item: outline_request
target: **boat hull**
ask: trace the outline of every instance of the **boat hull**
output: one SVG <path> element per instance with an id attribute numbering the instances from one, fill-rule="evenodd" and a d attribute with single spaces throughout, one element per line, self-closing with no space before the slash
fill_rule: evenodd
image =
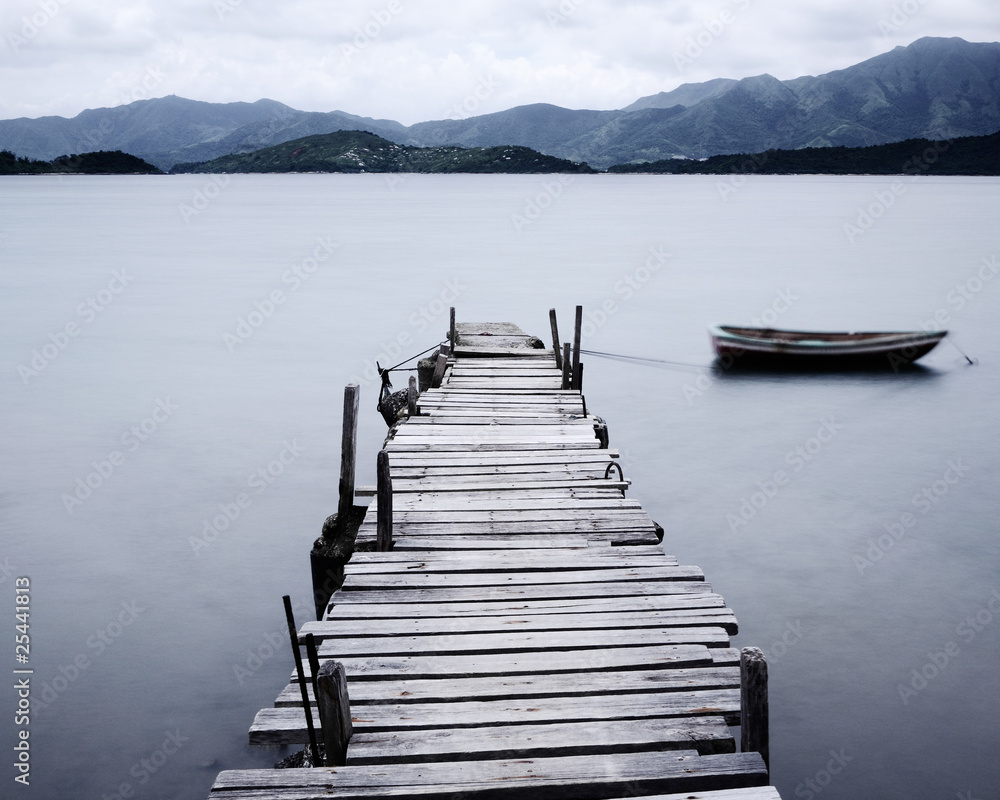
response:
<path id="1" fill-rule="evenodd" d="M 750 328 L 731 326 L 712 326 L 709 331 L 713 348 L 724 366 L 764 366 L 776 368 L 857 368 L 898 370 L 911 364 L 931 351 L 946 335 L 945 331 L 838 333 Z"/>

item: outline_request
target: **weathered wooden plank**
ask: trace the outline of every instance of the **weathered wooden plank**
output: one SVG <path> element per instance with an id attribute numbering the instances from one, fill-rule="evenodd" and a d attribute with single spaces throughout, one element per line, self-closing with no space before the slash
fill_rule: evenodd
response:
<path id="1" fill-rule="evenodd" d="M 432 488 L 412 497 L 394 498 L 394 511 L 454 512 L 463 511 L 509 511 L 554 510 L 584 513 L 607 510 L 613 513 L 624 509 L 636 515 L 646 516 L 639 501 L 609 492 L 596 498 L 590 499 L 568 496 L 551 495 L 543 497 L 521 496 L 521 490 L 504 493 L 495 491 L 491 496 L 478 492 L 467 497 L 456 497 L 454 492 L 447 492 Z"/>
<path id="2" fill-rule="evenodd" d="M 610 491 L 618 491 L 627 490 L 630 485 L 630 481 L 617 481 L 598 478 L 598 479 L 575 478 L 568 480 L 549 480 L 506 482 L 495 481 L 492 486 L 457 479 L 453 482 L 437 483 L 432 487 L 433 491 L 442 492 L 471 492 L 483 490 L 496 492 L 501 491 L 526 491 L 534 488 L 550 491 L 554 489 L 576 489 L 589 488 Z M 409 486 L 403 483 L 397 491 L 403 492 L 426 491 L 426 484 L 418 486 Z"/>
<path id="3" fill-rule="evenodd" d="M 320 657 L 338 659 L 377 656 L 397 656 L 443 654 L 467 655 L 474 654 L 537 652 L 557 653 L 561 651 L 602 649 L 610 647 L 624 648 L 657 645 L 699 644 L 709 647 L 728 647 L 729 639 L 725 629 L 717 626 L 697 627 L 643 628 L 637 629 L 519 632 L 495 633 L 462 633 L 415 636 L 339 638 L 326 640 L 318 646 Z"/>
<path id="4" fill-rule="evenodd" d="M 338 658 L 345 666 L 350 682 L 355 680 L 452 679 L 476 675 L 483 678 L 517 675 L 542 675 L 697 667 L 738 665 L 738 650 L 734 663 L 725 663 L 725 658 L 733 648 L 708 648 L 702 645 L 645 645 L 626 648 L 598 648 L 587 650 L 567 650 L 554 659 L 551 652 L 539 651 L 512 653 L 477 653 L 466 655 L 375 656 Z M 716 661 L 716 653 L 723 655 Z M 307 677 L 312 674 L 305 668 Z"/>
<path id="5" fill-rule="evenodd" d="M 504 725 L 561 723 L 566 721 L 615 720 L 710 716 L 721 716 L 734 725 L 739 723 L 739 689 L 734 689 L 635 694 L 597 695 L 578 697 L 534 697 L 520 700 L 470 701 L 455 703 L 370 704 L 354 708 L 352 722 L 358 732 L 402 730 L 433 730 L 447 720 L 447 728 L 471 728 Z M 250 744 L 304 744 L 307 740 L 305 717 L 301 707 L 261 709 L 250 729 Z"/>
<path id="6" fill-rule="evenodd" d="M 620 455 L 616 450 L 612 449 L 596 452 L 589 448 L 568 448 L 558 453 L 539 452 L 520 454 L 509 454 L 499 453 L 492 455 L 489 464 L 497 466 L 515 465 L 558 464 L 592 465 L 600 463 L 606 464 Z M 398 453 L 390 453 L 390 464 L 394 470 L 398 465 L 422 467 L 437 467 L 480 465 L 484 462 L 479 455 L 450 452 L 420 454 Z"/>
<path id="7" fill-rule="evenodd" d="M 367 620 L 344 620 L 307 622 L 300 628 L 300 638 L 311 632 L 319 640 L 360 637 L 444 635 L 455 634 L 551 631 L 614 630 L 708 627 L 722 627 L 730 635 L 735 635 L 738 631 L 735 615 L 728 609 L 649 611 L 641 614 L 635 613 L 548 614 L 532 615 L 479 616 L 464 618 L 411 618 L 403 616 L 393 620 L 381 620 L 377 623 Z M 405 608 L 400 608 L 400 614 L 405 616 Z"/>
<path id="8" fill-rule="evenodd" d="M 399 731 L 359 734 L 352 741 L 347 764 L 390 764 L 408 762 L 455 761 L 490 759 L 530 758 L 693 749 L 702 755 L 735 752 L 735 743 L 723 719 L 716 717 L 699 717 L 688 719 L 659 719 L 599 721 L 542 725 L 497 726 L 487 728 L 444 729 L 431 731 Z"/>
<path id="9" fill-rule="evenodd" d="M 334 605 L 328 610 L 326 620 L 379 620 L 400 617 L 411 619 L 421 617 L 511 616 L 526 614 L 567 614 L 636 613 L 667 610 L 725 609 L 725 601 L 720 595 L 713 593 L 700 594 L 672 594 L 622 597 L 615 595 L 607 597 L 578 599 L 572 598 L 520 601 L 490 601 L 439 603 L 427 602 L 373 603 L 357 602 Z"/>
<path id="10" fill-rule="evenodd" d="M 309 800 L 334 796 L 342 800 L 381 797 L 475 798 L 481 800 L 596 800 L 605 798 L 669 792 L 688 792 L 767 785 L 767 773 L 757 753 L 736 753 L 701 755 L 691 749 L 672 752 L 573 756 L 551 758 L 400 764 L 388 769 L 381 765 L 362 765 L 333 768 L 223 771 L 217 778 L 211 793 L 232 800 L 271 798 L 278 800 Z"/>
<path id="11" fill-rule="evenodd" d="M 381 573 L 371 574 L 351 572 L 349 563 L 346 569 L 348 577 L 341 591 L 347 593 L 382 589 L 403 588 L 414 590 L 435 588 L 444 589 L 453 588 L 524 587 L 530 585 L 588 584 L 598 582 L 609 583 L 701 580 L 704 576 L 701 568 L 687 565 L 671 566 L 568 570 L 546 574 L 533 572 L 515 573 L 430 573 L 414 571 L 405 575 Z"/>
<path id="12" fill-rule="evenodd" d="M 513 586 L 432 588 L 404 588 L 362 591 L 338 590 L 330 600 L 337 605 L 353 603 L 454 602 L 510 601 L 581 598 L 624 597 L 685 594 L 690 595 L 702 595 L 711 593 L 711 585 L 702 581 L 685 581 L 633 582 L 626 581 L 615 583 L 592 583 L 549 585 L 545 584 Z"/>
<path id="13" fill-rule="evenodd" d="M 435 551 L 420 553 L 393 550 L 387 553 L 355 553 L 350 562 L 353 568 L 368 567 L 387 567 L 394 564 L 401 565 L 406 569 L 447 567 L 454 571 L 465 569 L 504 569 L 509 570 L 562 568 L 580 568 L 590 564 L 601 566 L 611 564 L 626 566 L 676 562 L 675 557 L 668 555 L 657 545 L 625 548 L 589 548 L 585 539 L 571 554 L 560 548 L 551 548 L 541 539 L 536 549 L 526 552 L 491 548 L 471 552 L 465 551 L 449 552 Z"/>
<path id="14" fill-rule="evenodd" d="M 416 524 L 425 523 L 436 524 L 490 522 L 575 522 L 582 520 L 636 524 L 650 523 L 650 519 L 641 508 L 617 507 L 602 507 L 588 508 L 582 502 L 575 505 L 565 505 L 561 508 L 527 507 L 522 509 L 514 508 L 453 510 L 433 509 L 426 511 L 410 508 L 394 509 L 393 519 L 400 524 Z"/>
<path id="15" fill-rule="evenodd" d="M 405 519 L 395 523 L 397 533 L 412 533 L 430 535 L 436 533 L 451 534 L 461 533 L 489 535 L 509 533 L 548 534 L 626 531 L 655 531 L 655 526 L 651 519 L 624 515 L 613 518 L 595 516 L 583 516 L 573 519 L 492 519 L 443 521 L 430 519 Z"/>
<path id="16" fill-rule="evenodd" d="M 455 678 L 443 680 L 411 680 L 395 681 L 349 680 L 352 704 L 357 707 L 373 703 L 449 702 L 472 700 L 507 700 L 546 697 L 588 696 L 602 694 L 640 694 L 665 691 L 688 691 L 718 689 L 738 689 L 740 685 L 739 667 L 713 667 L 707 668 L 613 671 L 586 674 L 513 676 L 502 678 Z M 275 703 L 275 707 L 302 707 L 300 684 L 293 681 L 282 691 Z M 310 703 L 315 701 L 310 692 Z"/>
<path id="17" fill-rule="evenodd" d="M 414 535 L 396 542 L 391 553 L 401 558 L 414 555 L 415 552 L 439 553 L 443 557 L 447 557 L 451 552 L 459 553 L 471 550 L 492 550 L 501 546 L 505 553 L 515 550 L 532 549 L 601 549 L 605 543 L 593 540 L 591 534 L 564 534 L 558 537 L 522 535 L 515 535 L 500 537 L 484 537 L 472 535 L 421 537 Z"/>
<path id="18" fill-rule="evenodd" d="M 595 438 L 592 445 L 581 440 L 566 438 L 566 441 L 534 441 L 530 440 L 520 441 L 503 441 L 470 443 L 458 442 L 443 442 L 437 444 L 414 442 L 400 442 L 390 441 L 387 445 L 387 449 L 394 453 L 408 452 L 413 453 L 448 452 L 487 453 L 495 451 L 505 451 L 509 452 L 545 450 L 552 451 L 571 449 L 590 448 L 596 450 L 600 448 L 600 442 Z"/>

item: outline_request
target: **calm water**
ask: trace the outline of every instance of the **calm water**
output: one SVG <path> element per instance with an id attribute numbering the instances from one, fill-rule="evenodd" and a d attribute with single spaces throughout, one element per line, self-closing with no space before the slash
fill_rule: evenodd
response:
<path id="1" fill-rule="evenodd" d="M 701 568 L 742 621 L 736 646 L 761 645 L 771 661 L 772 778 L 785 797 L 994 798 L 999 796 L 1000 628 L 998 424 L 1000 180 L 854 178 L 751 178 L 738 188 L 709 177 L 475 177 L 187 176 L 152 178 L 7 178 L 0 182 L 0 376 L 4 430 L 0 489 L 3 664 L 14 665 L 14 579 L 31 577 L 31 786 L 17 795 L 35 798 L 204 798 L 219 769 L 268 766 L 284 753 L 248 748 L 245 734 L 258 708 L 271 705 L 292 669 L 282 630 L 281 594 L 290 593 L 307 618 L 309 545 L 336 504 L 341 390 L 350 379 L 363 379 L 360 483 L 371 483 L 384 426 L 376 413 L 372 363 L 396 362 L 441 340 L 452 304 L 461 320 L 511 320 L 542 336 L 553 305 L 568 330 L 573 304 L 588 308 L 587 348 L 700 365 L 705 369 L 640 367 L 589 357 L 585 389 L 590 407 L 606 418 L 636 497 L 667 530 L 666 548 Z M 979 365 L 971 366 L 947 343 L 925 359 L 923 370 L 902 375 L 760 376 L 713 371 L 705 325 L 714 321 L 841 329 L 915 328 L 938 316 Z M 14 744 L 16 695 L 7 688 L 0 736 L 9 760 Z M 5 766 L 3 796 L 17 773 Z"/>

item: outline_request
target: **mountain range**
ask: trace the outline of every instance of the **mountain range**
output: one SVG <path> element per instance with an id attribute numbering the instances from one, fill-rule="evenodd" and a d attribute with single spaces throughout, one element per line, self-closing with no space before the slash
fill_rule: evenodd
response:
<path id="1" fill-rule="evenodd" d="M 166 170 L 181 162 L 201 162 L 234 153 L 245 153 L 308 136 L 344 130 L 365 130 L 404 146 L 460 145 L 466 147 L 525 146 L 549 155 L 603 169 L 611 165 L 805 147 L 866 146 L 920 137 L 935 140 L 990 134 L 1000 129 L 1000 43 L 971 43 L 959 38 L 927 37 L 842 70 L 783 81 L 767 74 L 741 79 L 717 79 L 642 98 L 620 110 L 573 110 L 547 104 L 534 104 L 465 119 L 427 121 L 407 126 L 391 120 L 364 118 L 340 111 L 302 112 L 274 100 L 217 104 L 170 96 L 109 108 L 87 110 L 70 119 L 57 116 L 0 120 L 0 147 L 32 159 L 51 159 L 59 155 L 97 150 L 123 150 Z"/>

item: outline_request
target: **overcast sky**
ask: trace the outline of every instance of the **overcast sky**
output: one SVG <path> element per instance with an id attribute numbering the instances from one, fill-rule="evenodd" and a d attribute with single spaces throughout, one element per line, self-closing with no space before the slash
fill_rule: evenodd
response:
<path id="1" fill-rule="evenodd" d="M 420 120 L 464 117 L 528 103 L 546 102 L 572 108 L 610 109 L 624 107 L 639 97 L 718 77 L 739 78 L 766 73 L 785 79 L 843 68 L 925 36 L 957 36 L 972 41 L 1000 41 L 999 0 L 693 0 L 376 0 L 372 1 L 276 0 L 2 0 L 0 11 L 2 89 L 0 117 L 73 116 L 86 108 L 103 107 L 172 94 L 213 102 L 252 101 L 266 97 L 303 110 L 338 110 L 411 124 Z"/>

